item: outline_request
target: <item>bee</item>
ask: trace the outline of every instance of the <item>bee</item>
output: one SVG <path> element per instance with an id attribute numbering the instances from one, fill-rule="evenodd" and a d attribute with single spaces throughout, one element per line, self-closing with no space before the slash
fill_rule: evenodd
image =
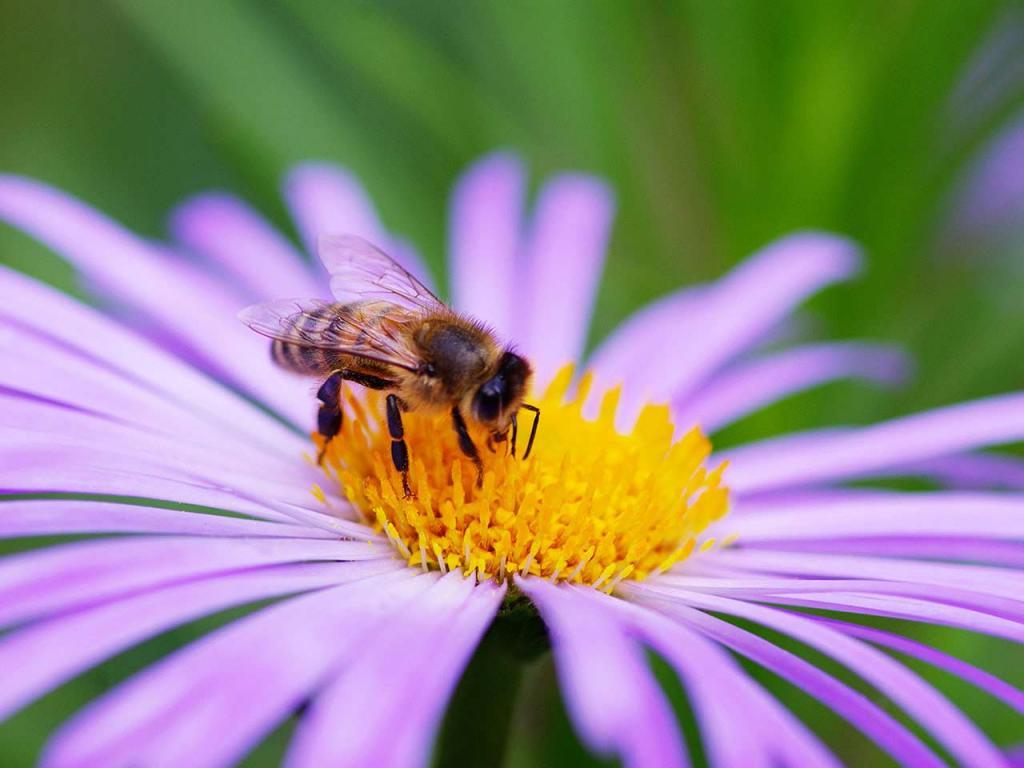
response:
<path id="1" fill-rule="evenodd" d="M 535 414 L 523 459 L 530 455 L 541 414 L 536 406 L 523 402 L 533 372 L 528 361 L 509 346 L 500 344 L 492 331 L 479 321 L 455 312 L 388 255 L 359 237 L 345 235 L 320 238 L 318 253 L 329 274 L 333 302 L 315 299 L 278 300 L 244 309 L 238 316 L 251 329 L 272 339 L 271 356 L 279 366 L 296 373 L 324 378 L 316 395 L 320 403 L 316 427 L 325 440 L 317 462 L 322 462 L 327 444 L 341 432 L 343 419 L 340 395 L 344 381 L 387 392 L 386 415 L 394 467 L 401 474 L 405 496 L 411 497 L 408 448 L 404 441 L 403 412 L 448 410 L 460 449 L 477 467 L 477 486 L 481 485 L 483 469 L 480 453 L 470 434 L 467 419 L 488 429 L 488 448 L 507 440 L 515 457 L 520 408 Z"/>

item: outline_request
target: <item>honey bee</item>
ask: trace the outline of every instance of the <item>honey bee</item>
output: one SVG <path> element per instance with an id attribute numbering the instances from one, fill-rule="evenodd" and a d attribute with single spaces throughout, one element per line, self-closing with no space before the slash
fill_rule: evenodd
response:
<path id="1" fill-rule="evenodd" d="M 402 412 L 449 410 L 459 447 L 476 465 L 478 486 L 482 484 L 482 460 L 466 424 L 469 418 L 489 430 L 488 447 L 508 439 L 514 457 L 518 432 L 517 413 L 522 408 L 535 414 L 523 459 L 530 455 L 539 422 L 539 408 L 523 401 L 533 372 L 528 361 L 509 346 L 501 345 L 491 330 L 477 320 L 456 313 L 392 258 L 359 237 L 345 235 L 320 238 L 319 255 L 329 274 L 334 302 L 315 299 L 280 300 L 248 307 L 238 317 L 253 330 L 272 339 L 271 356 L 280 367 L 304 375 L 325 377 L 316 395 L 321 404 L 316 425 L 325 442 L 317 462 L 322 462 L 326 446 L 342 429 L 341 387 L 344 381 L 387 392 L 386 411 L 393 464 L 402 477 L 404 493 L 410 498 L 408 449 L 404 440 Z"/>

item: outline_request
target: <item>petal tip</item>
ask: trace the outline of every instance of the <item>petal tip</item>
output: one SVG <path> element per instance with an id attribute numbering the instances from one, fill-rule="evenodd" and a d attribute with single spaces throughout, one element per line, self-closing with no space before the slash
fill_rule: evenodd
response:
<path id="1" fill-rule="evenodd" d="M 508 150 L 498 150 L 484 156 L 472 164 L 459 176 L 454 188 L 455 199 L 474 194 L 477 190 L 484 192 L 496 188 L 511 188 L 519 191 L 525 188 L 526 174 L 525 164 L 520 156 Z"/>
<path id="2" fill-rule="evenodd" d="M 310 160 L 301 162 L 291 167 L 284 175 L 282 186 L 284 195 L 288 197 L 310 187 L 318 189 L 324 185 L 340 185 L 348 188 L 357 189 L 362 193 L 362 185 L 355 174 L 343 166 L 327 161 Z"/>
<path id="3" fill-rule="evenodd" d="M 228 193 L 217 190 L 208 190 L 191 196 L 173 208 L 168 215 L 168 231 L 177 239 L 182 239 L 188 232 L 210 225 L 226 211 L 233 207 L 233 200 Z"/>
<path id="4" fill-rule="evenodd" d="M 861 247 L 850 238 L 823 230 L 799 230 L 786 235 L 774 241 L 769 248 L 773 250 L 787 250 L 793 253 L 792 259 L 802 263 L 807 262 L 823 267 L 827 267 L 836 280 L 844 280 L 857 276 L 863 267 L 863 256 Z"/>

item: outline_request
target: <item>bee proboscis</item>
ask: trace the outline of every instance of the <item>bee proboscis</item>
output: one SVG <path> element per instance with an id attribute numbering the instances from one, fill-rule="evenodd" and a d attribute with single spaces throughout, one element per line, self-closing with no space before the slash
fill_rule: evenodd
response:
<path id="1" fill-rule="evenodd" d="M 489 431 L 488 446 L 510 439 L 511 454 L 515 456 L 518 430 L 517 415 L 520 407 L 535 413 L 523 459 L 529 456 L 537 430 L 540 409 L 524 402 L 532 372 L 529 362 L 509 346 L 500 344 L 492 331 L 483 324 L 450 308 L 396 261 L 360 237 L 345 235 L 320 238 L 319 255 L 331 277 L 330 285 L 335 301 L 296 299 L 274 301 L 246 308 L 238 317 L 254 331 L 273 339 L 271 350 L 275 363 L 296 373 L 325 378 L 318 391 L 318 430 L 327 443 L 341 432 L 343 419 L 340 395 L 343 380 L 386 392 L 386 412 L 393 464 L 401 474 L 405 494 L 410 497 L 408 448 L 404 442 L 403 411 L 448 409 L 461 451 L 476 464 L 478 486 L 482 481 L 482 459 L 467 427 L 467 419 L 483 425 Z"/>

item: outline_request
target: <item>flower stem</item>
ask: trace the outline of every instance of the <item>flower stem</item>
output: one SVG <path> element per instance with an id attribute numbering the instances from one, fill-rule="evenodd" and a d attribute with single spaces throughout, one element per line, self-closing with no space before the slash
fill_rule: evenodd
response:
<path id="1" fill-rule="evenodd" d="M 549 647 L 546 632 L 532 606 L 516 593 L 510 593 L 502 609 L 480 644 L 468 666 L 452 699 L 439 735 L 434 762 L 435 768 L 496 768 L 504 763 L 513 721 L 513 716 L 526 665 Z"/>

